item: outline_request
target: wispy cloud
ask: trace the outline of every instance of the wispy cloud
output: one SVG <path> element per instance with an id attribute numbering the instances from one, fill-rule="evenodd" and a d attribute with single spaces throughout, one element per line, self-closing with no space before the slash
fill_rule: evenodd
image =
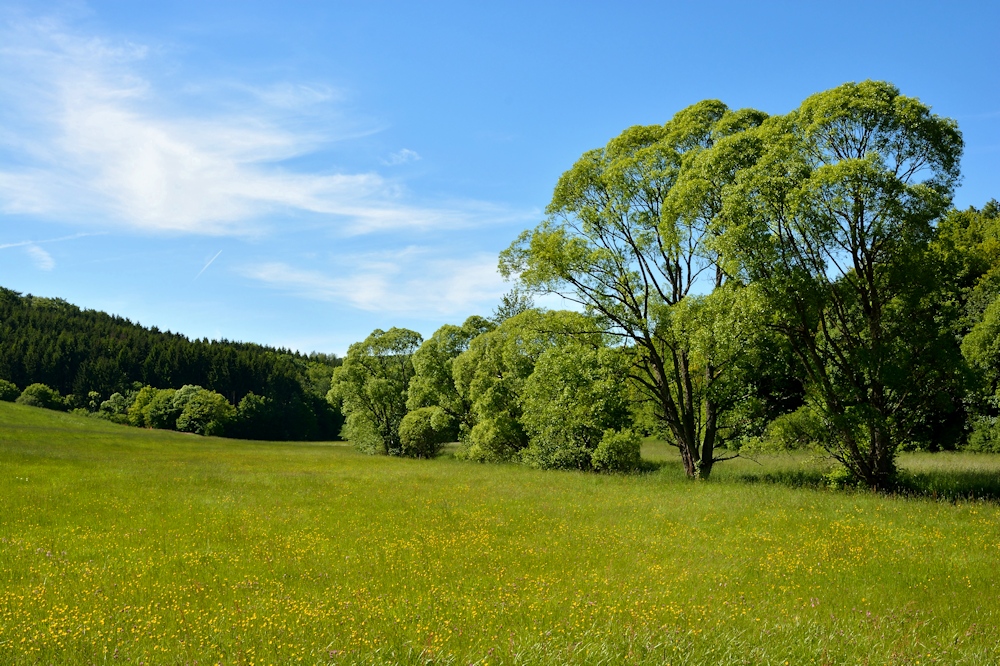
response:
<path id="1" fill-rule="evenodd" d="M 45 250 L 37 245 L 30 244 L 24 247 L 27 253 L 31 258 L 38 269 L 45 271 L 50 271 L 55 267 L 55 262 L 52 256 Z"/>
<path id="2" fill-rule="evenodd" d="M 415 151 L 405 148 L 390 155 L 383 163 L 390 166 L 394 166 L 420 160 L 421 156 Z"/>
<path id="3" fill-rule="evenodd" d="M 242 267 L 239 271 L 243 276 L 304 298 L 339 303 L 363 310 L 394 314 L 438 316 L 463 316 L 476 311 L 486 312 L 495 305 L 506 288 L 496 268 L 496 255 L 483 253 L 460 259 L 443 258 L 424 248 L 411 247 L 400 251 L 339 258 L 335 276 L 323 271 L 298 268 L 282 262 L 269 262 Z"/>
<path id="4" fill-rule="evenodd" d="M 329 148 L 337 135 L 338 117 L 333 105 L 343 94 L 322 84 L 281 83 L 257 87 L 239 84 L 249 102 L 233 112 L 186 114 L 144 74 L 154 58 L 145 46 L 78 35 L 54 22 L 41 20 L 0 25 L 0 211 L 72 220 L 102 221 L 144 231 L 218 235 L 255 235 L 267 229 L 266 217 L 279 213 L 306 213 L 321 216 L 339 231 L 356 234 L 391 229 L 437 229 L 501 221 L 512 213 L 484 205 L 428 206 L 410 204 L 398 184 L 375 172 L 341 173 L 294 170 L 287 161 Z M 416 152 L 406 149 L 390 156 L 390 165 L 420 159 Z M 303 126 L 301 110 L 306 107 L 321 109 Z M 205 106 L 227 108 L 213 97 Z"/>

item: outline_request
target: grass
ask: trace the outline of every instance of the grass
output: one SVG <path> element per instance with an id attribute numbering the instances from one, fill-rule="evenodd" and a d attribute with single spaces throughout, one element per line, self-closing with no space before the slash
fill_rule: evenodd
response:
<path id="1" fill-rule="evenodd" d="M 362 456 L 343 444 L 255 443 L 140 430 L 0 402 L 0 664 L 284 664 L 417 663 L 472 664 L 996 664 L 1000 650 L 1000 507 L 993 502 L 896 497 L 827 491 L 813 481 L 823 465 L 802 456 L 725 463 L 709 483 L 686 482 L 665 449 L 651 443 L 644 453 L 660 470 L 634 478 L 538 471 L 512 466 L 486 466 L 446 459 L 415 461 Z M 990 481 L 1000 467 L 997 457 L 906 455 L 902 463 L 913 477 L 949 489 L 979 477 Z"/>

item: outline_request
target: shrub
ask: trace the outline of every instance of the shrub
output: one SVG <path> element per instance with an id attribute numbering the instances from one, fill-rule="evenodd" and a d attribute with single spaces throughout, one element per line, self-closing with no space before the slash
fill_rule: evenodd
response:
<path id="1" fill-rule="evenodd" d="M 837 463 L 823 478 L 827 486 L 834 490 L 855 487 L 859 485 L 859 480 L 853 473 L 841 464 Z"/>
<path id="2" fill-rule="evenodd" d="M 151 386 L 144 386 L 136 393 L 128 410 L 127 416 L 129 424 L 135 427 L 143 427 L 147 426 L 146 419 L 146 415 L 149 405 L 156 396 L 159 391 Z"/>
<path id="3" fill-rule="evenodd" d="M 247 439 L 277 439 L 279 435 L 276 421 L 280 420 L 280 415 L 276 410 L 272 399 L 249 392 L 240 401 L 236 409 L 235 419 L 230 429 L 232 435 Z"/>
<path id="4" fill-rule="evenodd" d="M 618 431 L 630 425 L 627 383 L 621 379 L 627 375 L 628 359 L 619 349 L 595 349 L 565 341 L 562 346 L 552 347 L 540 355 L 532 373 L 524 383 L 522 423 L 530 438 L 528 447 L 523 450 L 521 458 L 527 464 L 536 468 L 591 469 L 593 455 L 607 431 Z"/>
<path id="5" fill-rule="evenodd" d="M 0 401 L 12 402 L 16 401 L 20 394 L 20 391 L 15 384 L 6 380 L 0 379 Z"/>
<path id="6" fill-rule="evenodd" d="M 417 458 L 433 458 L 440 452 L 442 445 L 448 441 L 453 430 L 451 422 L 444 410 L 438 407 L 423 407 L 410 412 L 401 421 L 399 432 L 402 449 L 402 455 Z"/>
<path id="7" fill-rule="evenodd" d="M 228 425 L 232 422 L 236 415 L 236 409 L 221 394 L 199 387 L 186 386 L 178 390 L 174 397 L 174 407 L 180 407 L 181 411 L 176 420 L 176 427 L 178 431 L 210 436 L 222 435 Z"/>
<path id="8" fill-rule="evenodd" d="M 629 429 L 619 431 L 611 430 L 605 431 L 600 443 L 591 456 L 591 464 L 596 471 L 605 472 L 630 472 L 638 468 L 641 462 L 640 448 L 641 444 L 638 434 Z"/>
<path id="9" fill-rule="evenodd" d="M 100 410 L 103 412 L 118 416 L 124 416 L 128 411 L 129 407 L 129 403 L 126 397 L 119 392 L 115 392 L 106 400 L 101 403 Z"/>
<path id="10" fill-rule="evenodd" d="M 176 421 L 181 411 L 175 406 L 174 398 L 177 392 L 175 389 L 159 389 L 143 409 L 144 425 L 151 428 L 172 430 L 176 428 Z"/>
<path id="11" fill-rule="evenodd" d="M 111 395 L 107 400 L 101 402 L 99 410 L 93 414 L 98 418 L 120 424 L 128 424 L 128 419 L 129 401 L 123 394 L 116 392 Z"/>
<path id="12" fill-rule="evenodd" d="M 60 410 L 64 410 L 64 402 L 58 391 L 51 388 L 44 384 L 38 383 L 28 385 L 16 400 L 17 404 L 44 408 L 47 409 Z"/>
<path id="13" fill-rule="evenodd" d="M 826 431 L 822 419 L 812 407 L 804 405 L 795 411 L 779 416 L 768 425 L 764 436 L 765 448 L 773 450 L 795 450 L 820 445 L 826 435 Z"/>
<path id="14" fill-rule="evenodd" d="M 1000 421 L 995 418 L 983 417 L 976 419 L 973 423 L 972 428 L 966 449 L 971 451 L 993 453 L 1000 453 Z"/>

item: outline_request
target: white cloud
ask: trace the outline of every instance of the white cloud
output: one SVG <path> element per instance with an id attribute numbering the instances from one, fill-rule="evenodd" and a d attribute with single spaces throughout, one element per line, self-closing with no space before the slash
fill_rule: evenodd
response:
<path id="1" fill-rule="evenodd" d="M 384 160 L 383 163 L 390 166 L 394 166 L 404 164 L 409 162 L 418 161 L 423 158 L 415 151 L 405 148 L 389 155 L 388 159 Z"/>
<path id="2" fill-rule="evenodd" d="M 323 216 L 344 233 L 358 233 L 405 228 L 450 228 L 509 219 L 511 213 L 474 203 L 449 207 L 408 205 L 398 185 L 376 173 L 328 173 L 293 171 L 281 163 L 328 147 L 335 133 L 336 114 L 328 105 L 343 95 L 326 85 L 285 83 L 261 87 L 230 85 L 249 94 L 250 102 L 237 111 L 194 117 L 176 113 L 174 101 L 164 96 L 142 72 L 151 56 L 145 46 L 77 36 L 48 21 L 0 26 L 0 211 L 91 223 L 116 224 L 143 231 L 220 235 L 251 235 L 261 232 L 268 214 L 303 212 Z M 302 114 L 288 115 L 288 109 L 326 108 L 302 128 Z M 391 165 L 419 159 L 417 153 L 406 148 L 390 156 Z M 204 90 L 204 95 L 218 95 L 225 85 Z"/>
<path id="3" fill-rule="evenodd" d="M 338 257 L 337 278 L 320 271 L 298 268 L 282 262 L 271 262 L 242 267 L 239 272 L 244 276 L 304 298 L 345 304 L 362 310 L 393 314 L 440 316 L 460 316 L 491 309 L 508 288 L 496 270 L 497 260 L 495 254 L 482 253 L 461 259 L 442 258 L 425 249 L 412 247 L 401 251 L 362 255 L 354 258 Z"/>
<path id="4" fill-rule="evenodd" d="M 45 271 L 50 271 L 55 267 L 55 262 L 51 255 L 42 248 L 33 244 L 25 245 L 25 250 L 39 269 Z"/>
<path id="5" fill-rule="evenodd" d="M 325 102 L 338 100 L 345 97 L 345 93 L 325 84 L 311 84 L 283 82 L 262 87 L 244 86 L 237 86 L 271 106 L 286 109 L 298 109 Z"/>

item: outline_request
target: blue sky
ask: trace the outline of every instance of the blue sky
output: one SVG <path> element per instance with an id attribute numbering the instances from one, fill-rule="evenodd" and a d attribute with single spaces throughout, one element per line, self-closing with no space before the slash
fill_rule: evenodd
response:
<path id="1" fill-rule="evenodd" d="M 957 206 L 980 205 L 1000 195 L 1000 5 L 986 2 L 689 3 L 473 2 L 116 2 L 0 3 L 0 286 L 62 299 L 196 337 L 225 338 L 340 354 L 376 327 L 407 326 L 428 335 L 440 325 L 491 311 L 507 288 L 495 271 L 497 253 L 538 220 L 557 179 L 585 150 L 602 145 L 629 125 L 661 123 L 689 104 L 709 97 L 778 114 L 794 108 L 808 95 L 851 80 L 886 79 L 958 122 L 967 142 Z"/>

